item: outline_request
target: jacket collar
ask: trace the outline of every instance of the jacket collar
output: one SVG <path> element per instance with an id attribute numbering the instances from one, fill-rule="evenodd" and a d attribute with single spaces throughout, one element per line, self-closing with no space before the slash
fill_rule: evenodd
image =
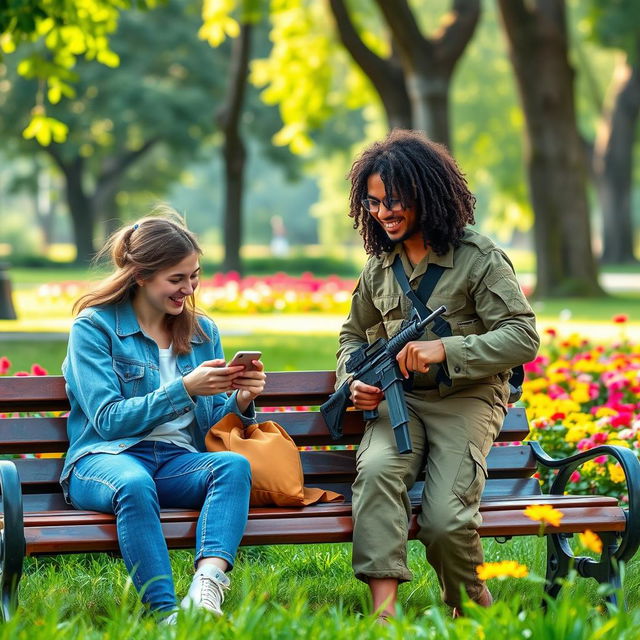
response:
<path id="1" fill-rule="evenodd" d="M 395 260 L 396 256 L 400 256 L 406 273 L 410 273 L 410 281 L 422 276 L 425 272 L 429 264 L 433 263 L 448 268 L 453 268 L 454 264 L 454 249 L 450 244 L 447 252 L 442 257 L 431 251 L 413 268 L 407 256 L 402 243 L 398 243 L 394 247 L 392 251 L 384 254 L 382 264 L 382 268 L 390 268 Z"/>
<path id="2" fill-rule="evenodd" d="M 115 306 L 116 324 L 116 333 L 122 337 L 136 334 L 137 333 L 143 333 L 132 306 L 130 298 Z M 191 343 L 198 344 L 202 344 L 203 338 L 195 334 L 191 338 Z"/>

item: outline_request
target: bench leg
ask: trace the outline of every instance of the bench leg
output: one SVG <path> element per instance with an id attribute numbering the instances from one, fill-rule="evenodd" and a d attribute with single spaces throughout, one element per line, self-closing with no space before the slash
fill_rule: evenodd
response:
<path id="1" fill-rule="evenodd" d="M 18 595 L 18 584 L 21 578 L 25 551 L 24 527 L 21 488 L 18 474 L 15 465 L 9 461 L 0 461 L 0 487 L 3 511 L 2 529 L 0 533 L 0 579 L 1 611 L 2 621 L 7 621 L 12 615 L 17 607 Z"/>
<path id="2" fill-rule="evenodd" d="M 619 544 L 618 534 L 614 532 L 604 532 L 599 534 L 603 544 L 602 554 L 598 561 L 588 557 L 574 557 L 568 542 L 569 535 L 563 534 L 547 534 L 547 567 L 545 593 L 555 599 L 562 588 L 561 580 L 566 577 L 573 566 L 580 577 L 594 578 L 599 584 L 606 584 L 612 587 L 606 597 L 606 601 L 616 607 L 620 604 L 618 596 L 621 592 L 621 576 L 618 562 L 614 556 Z"/>
<path id="3" fill-rule="evenodd" d="M 568 536 L 564 534 L 546 534 L 547 546 L 547 561 L 545 593 L 555 599 L 562 588 L 561 580 L 568 575 L 573 557 L 568 541 Z"/>
<path id="4" fill-rule="evenodd" d="M 617 607 L 624 606 L 624 599 L 620 603 L 618 597 L 622 590 L 622 579 L 619 564 L 614 554 L 619 545 L 619 537 L 617 533 L 613 532 L 604 532 L 599 534 L 603 546 L 601 556 L 599 561 L 586 557 L 576 558 L 576 569 L 580 576 L 593 578 L 600 584 L 608 584 L 611 588 L 606 597 L 607 602 Z"/>

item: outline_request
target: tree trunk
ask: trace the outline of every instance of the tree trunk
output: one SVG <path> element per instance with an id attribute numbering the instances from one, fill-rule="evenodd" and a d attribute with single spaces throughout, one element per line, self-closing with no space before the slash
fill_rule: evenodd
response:
<path id="1" fill-rule="evenodd" d="M 46 167 L 36 158 L 34 162 L 34 168 L 36 180 L 36 192 L 34 201 L 35 207 L 35 216 L 42 233 L 42 248 L 46 252 L 52 243 L 52 239 L 54 216 L 55 209 L 52 201 L 51 194 L 52 189 L 51 182 L 51 175 L 50 170 Z"/>
<path id="2" fill-rule="evenodd" d="M 423 130 L 430 138 L 451 148 L 449 113 L 449 93 L 451 81 L 455 68 L 474 33 L 480 16 L 480 0 L 454 0 L 447 24 L 434 37 L 426 38 L 422 34 L 407 0 L 375 0 L 391 31 L 400 57 L 411 108 L 412 128 Z"/>
<path id="3" fill-rule="evenodd" d="M 246 160 L 246 151 L 239 127 L 247 79 L 251 40 L 252 24 L 243 23 L 239 35 L 234 42 L 230 67 L 230 80 L 226 103 L 219 112 L 217 117 L 224 136 L 223 151 L 225 170 L 224 237 L 225 250 L 222 269 L 226 271 L 236 271 L 242 274 L 242 266 L 240 258 L 240 250 L 242 239 L 242 222 L 244 171 Z"/>
<path id="4" fill-rule="evenodd" d="M 338 34 L 343 45 L 355 62 L 369 79 L 380 98 L 384 108 L 389 128 L 403 128 L 408 129 L 412 127 L 411 106 L 405 83 L 404 74 L 394 47 L 392 56 L 386 59 L 379 56 L 366 46 L 360 37 L 351 19 L 344 0 L 329 0 L 329 5 L 334 18 Z"/>
<path id="5" fill-rule="evenodd" d="M 451 80 L 451 74 L 446 70 L 438 69 L 436 64 L 429 69 L 412 69 L 407 75 L 407 84 L 411 105 L 413 128 L 424 131 L 431 139 L 440 143 L 451 149 L 450 125 L 449 120 L 449 91 Z"/>
<path id="6" fill-rule="evenodd" d="M 594 152 L 594 170 L 602 214 L 603 234 L 603 251 L 601 262 L 609 264 L 635 263 L 634 239 L 631 202 L 632 184 L 633 150 L 635 138 L 635 131 L 640 111 L 640 66 L 632 67 L 627 59 L 621 56 L 615 70 L 610 103 L 599 124 Z"/>
<path id="7" fill-rule="evenodd" d="M 93 240 L 95 213 L 92 199 L 86 195 L 83 185 L 84 159 L 78 156 L 70 162 L 64 162 L 56 152 L 53 144 L 46 149 L 54 158 L 63 172 L 65 183 L 65 193 L 71 219 L 76 249 L 76 256 L 75 263 L 79 265 L 85 265 L 89 264 L 94 254 Z"/>
<path id="8" fill-rule="evenodd" d="M 573 89 L 573 71 L 569 64 L 564 0 L 498 0 L 510 47 L 510 53 L 525 114 L 527 143 L 526 159 L 532 204 L 535 216 L 534 232 L 537 263 L 537 277 L 536 296 L 541 297 L 561 297 L 571 295 L 593 296 L 604 295 L 598 283 L 597 271 L 592 249 L 583 146 L 577 129 Z"/>
<path id="9" fill-rule="evenodd" d="M 122 221 L 117 200 L 117 189 L 113 188 L 103 194 L 101 202 L 96 206 L 97 218 L 101 220 L 104 226 L 103 231 L 106 239 L 110 236 L 122 225 Z"/>

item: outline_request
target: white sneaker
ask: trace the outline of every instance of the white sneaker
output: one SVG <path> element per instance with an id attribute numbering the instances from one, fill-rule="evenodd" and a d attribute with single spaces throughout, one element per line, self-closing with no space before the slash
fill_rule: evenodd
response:
<path id="1" fill-rule="evenodd" d="M 224 600 L 224 591 L 228 589 L 230 584 L 229 579 L 223 571 L 213 565 L 205 565 L 197 570 L 194 576 L 188 592 L 181 602 L 182 609 L 198 608 L 205 609 L 213 613 L 219 617 L 222 613 L 221 607 Z"/>
<path id="2" fill-rule="evenodd" d="M 177 619 L 178 613 L 175 611 L 172 613 L 160 620 L 159 624 L 163 626 L 172 626 L 177 625 Z"/>

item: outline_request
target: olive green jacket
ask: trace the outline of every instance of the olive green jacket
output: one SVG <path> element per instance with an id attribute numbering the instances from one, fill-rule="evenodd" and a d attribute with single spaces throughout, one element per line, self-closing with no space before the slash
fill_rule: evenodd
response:
<path id="1" fill-rule="evenodd" d="M 366 341 L 370 344 L 380 337 L 390 338 L 400 330 L 403 320 L 411 315 L 412 305 L 397 282 L 391 266 L 399 253 L 412 288 L 416 289 L 430 262 L 446 267 L 428 302 L 430 310 L 445 304 L 447 310 L 443 317 L 451 326 L 452 336 L 442 338 L 446 356 L 445 369 L 452 381 L 450 389 L 440 384 L 440 395 L 447 395 L 462 386 L 494 381 L 497 375 L 503 382 L 508 379 L 512 367 L 528 362 L 536 356 L 539 343 L 534 314 L 519 286 L 510 259 L 488 238 L 467 228 L 458 248 L 451 248 L 443 257 L 431 252 L 413 268 L 399 243 L 392 252 L 370 257 L 363 270 L 353 294 L 350 313 L 340 332 L 337 374 L 337 387 L 349 377 L 344 367 L 350 353 Z M 438 367 L 432 367 L 427 374 L 415 374 L 415 387 L 420 388 L 433 388 Z M 422 339 L 438 339 L 429 327 Z"/>

